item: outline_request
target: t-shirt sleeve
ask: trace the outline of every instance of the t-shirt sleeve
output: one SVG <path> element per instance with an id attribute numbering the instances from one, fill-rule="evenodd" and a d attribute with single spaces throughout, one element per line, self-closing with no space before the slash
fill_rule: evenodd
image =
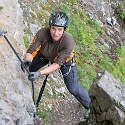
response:
<path id="1" fill-rule="evenodd" d="M 70 55 L 74 49 L 74 44 L 75 44 L 73 39 L 69 38 L 71 39 L 67 40 L 61 49 L 56 58 L 54 61 L 56 63 L 60 65 L 60 66 L 64 64 L 66 61 L 66 59 L 70 57 Z"/>
<path id="2" fill-rule="evenodd" d="M 27 51 L 27 53 L 31 53 L 32 54 L 40 48 L 42 44 L 43 40 L 42 39 L 42 35 L 41 37 L 42 33 L 42 30 L 39 30 L 34 37 L 33 41 L 31 42 L 30 46 Z"/>

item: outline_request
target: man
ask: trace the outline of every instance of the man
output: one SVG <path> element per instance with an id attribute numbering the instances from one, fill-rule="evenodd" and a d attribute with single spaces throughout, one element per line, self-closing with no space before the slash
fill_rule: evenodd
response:
<path id="1" fill-rule="evenodd" d="M 30 81 L 33 81 L 40 76 L 49 74 L 59 69 L 61 70 L 64 80 L 64 82 L 67 88 L 71 94 L 75 96 L 78 101 L 88 110 L 89 110 L 90 104 L 90 99 L 88 94 L 83 88 L 83 87 L 78 84 L 77 80 L 77 76 L 76 69 L 74 63 L 74 40 L 72 36 L 68 33 L 65 30 L 68 25 L 69 20 L 67 15 L 65 13 L 61 12 L 56 12 L 52 13 L 49 19 L 49 28 L 42 28 L 37 32 L 35 37 L 34 38 L 34 39 L 26 53 L 24 63 L 27 68 L 29 66 L 30 75 L 28 77 Z M 42 67 L 48 64 L 50 61 L 51 63 L 51 65 L 39 71 L 38 70 Z M 87 115 L 86 113 L 85 118 L 88 118 L 88 114 Z"/>

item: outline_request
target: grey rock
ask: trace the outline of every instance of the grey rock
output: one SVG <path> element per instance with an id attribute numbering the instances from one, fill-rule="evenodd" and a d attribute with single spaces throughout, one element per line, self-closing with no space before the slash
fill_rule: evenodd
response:
<path id="1" fill-rule="evenodd" d="M 92 125 L 111 125 L 109 124 L 116 125 L 124 125 L 125 123 L 125 95 L 122 93 L 125 93 L 125 85 L 121 83 L 122 82 L 118 79 L 115 79 L 111 74 L 106 71 L 101 76 L 96 78 L 89 92 L 92 101 L 91 106 L 91 117 L 90 121 L 94 124 Z"/>

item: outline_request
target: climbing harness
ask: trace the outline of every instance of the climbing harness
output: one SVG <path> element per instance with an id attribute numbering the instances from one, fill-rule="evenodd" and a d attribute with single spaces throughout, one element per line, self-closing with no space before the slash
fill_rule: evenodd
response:
<path id="1" fill-rule="evenodd" d="M 43 95 L 44 90 L 47 80 L 47 79 L 49 75 L 50 74 L 46 75 L 45 80 L 44 80 L 40 91 L 38 97 L 37 101 L 35 101 L 34 83 L 35 82 L 31 81 L 32 85 L 32 98 L 35 106 L 36 105 L 38 108 L 41 99 L 42 97 L 42 93 Z M 0 27 L 0 36 L 3 36 L 13 51 L 19 60 L 21 64 L 24 68 L 23 70 L 27 70 L 25 71 L 29 74 L 27 75 L 30 75 L 30 72 L 29 71 L 24 64 L 22 60 L 17 53 L 12 45 L 8 39 L 5 34 L 8 32 Z M 31 20 L 29 19 L 30 15 L 29 12 L 30 14 L 29 10 L 31 10 L 29 8 L 24 2 L 25 6 L 27 6 L 28 16 L 28 20 Z M 29 29 L 28 27 L 30 34 L 30 41 L 31 39 L 31 34 L 30 25 L 30 21 L 28 21 L 28 23 Z M 33 118 L 34 116 L 34 121 L 37 120 L 36 112 L 35 111 Z M 24 1 L 20 0 L 18 1 L 22 2 Z"/>
<path id="2" fill-rule="evenodd" d="M 69 76 L 68 75 L 70 72 L 72 67 L 75 66 L 76 63 L 75 54 L 70 61 L 71 61 L 71 64 L 69 65 L 69 69 L 65 74 L 61 74 L 63 75 L 63 77 Z M 65 68 L 66 66 L 64 63 L 63 67 Z"/>
<path id="3" fill-rule="evenodd" d="M 6 32 L 7 34 L 7 31 L 2 29 L 1 27 L 0 29 L 0 36 L 3 36 L 13 51 L 21 63 L 21 64 L 27 72 L 29 76 L 30 74 L 30 73 L 28 69 L 26 67 L 21 59 L 17 53 L 8 39 L 5 34 Z M 32 96 L 34 104 L 35 106 L 35 102 L 34 89 L 34 82 L 32 80 L 31 84 L 32 82 Z M 34 118 L 36 118 L 36 113 L 34 113 Z M 43 88 L 43 90 L 44 90 L 44 89 Z"/>
<path id="4" fill-rule="evenodd" d="M 71 70 L 71 66 L 70 65 L 68 72 L 67 71 L 64 75 L 63 73 L 63 77 L 69 76 L 67 75 L 69 74 Z M 64 67 L 65 67 L 65 66 L 64 65 Z"/>

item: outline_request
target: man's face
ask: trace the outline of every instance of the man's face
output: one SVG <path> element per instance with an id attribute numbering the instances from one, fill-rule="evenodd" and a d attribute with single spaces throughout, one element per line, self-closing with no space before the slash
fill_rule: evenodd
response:
<path id="1" fill-rule="evenodd" d="M 64 27 L 51 26 L 50 29 L 50 33 L 52 37 L 53 40 L 55 41 L 59 41 L 61 38 L 64 32 Z"/>

